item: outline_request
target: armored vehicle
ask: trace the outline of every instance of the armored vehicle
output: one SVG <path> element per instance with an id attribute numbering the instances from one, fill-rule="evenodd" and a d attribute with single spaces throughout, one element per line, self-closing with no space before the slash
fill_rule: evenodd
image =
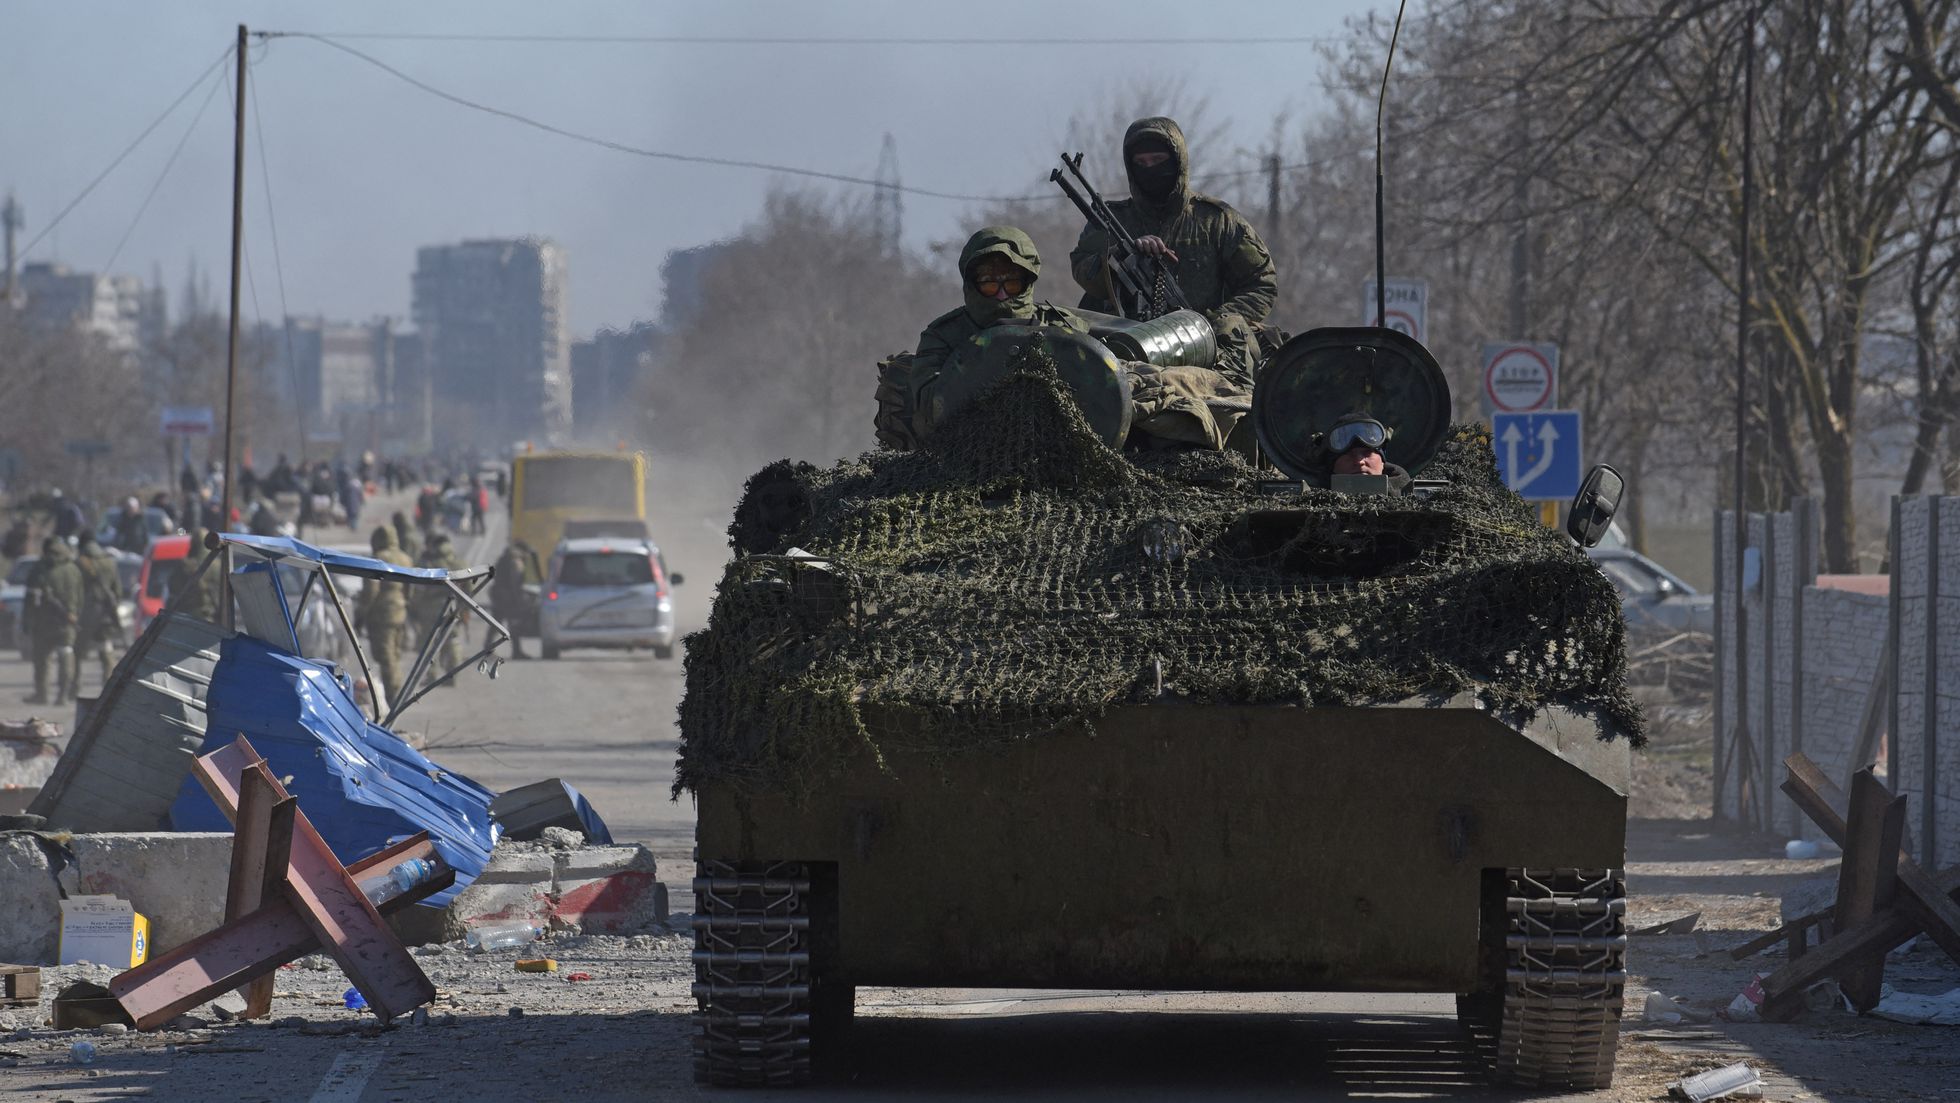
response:
<path id="1" fill-rule="evenodd" d="M 799 1083 L 837 1052 L 858 985 L 1457 993 L 1459 1014 L 1502 1082 L 1588 1088 L 1611 1082 L 1624 983 L 1623 864 L 1629 753 L 1643 733 L 1628 692 L 1618 595 L 1583 553 L 1498 482 L 1488 430 L 1449 423 L 1448 385 L 1425 348 L 1387 329 L 1314 330 L 1282 347 L 1261 374 L 1250 414 L 1262 463 L 1231 452 L 1121 451 L 1109 445 L 1109 393 L 1076 337 L 1025 336 L 996 381 L 946 416 L 918 450 L 876 452 L 825 470 L 783 460 L 751 478 L 730 530 L 735 550 L 706 629 L 689 638 L 678 784 L 697 800 L 696 1076 L 709 1084 Z M 1415 477 L 1406 495 L 1332 491 L 1323 427 L 1357 410 L 1393 428 L 1384 454 Z M 1603 529 L 1604 497 L 1574 509 L 1585 525 Z"/>

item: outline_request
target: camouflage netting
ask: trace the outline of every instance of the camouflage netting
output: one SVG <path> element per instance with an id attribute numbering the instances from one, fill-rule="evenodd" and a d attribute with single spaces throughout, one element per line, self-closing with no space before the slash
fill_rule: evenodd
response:
<path id="1" fill-rule="evenodd" d="M 1360 704 L 1476 689 L 1493 708 L 1526 713 L 1553 702 L 1598 716 L 1639 744 L 1642 718 L 1626 690 L 1623 626 L 1616 590 L 1586 558 L 1499 483 L 1486 429 L 1460 425 L 1424 474 L 1451 484 L 1426 500 L 1260 489 L 1260 474 L 1232 453 L 1115 453 L 1096 440 L 1059 384 L 1033 356 L 986 401 L 944 426 L 926 452 L 874 452 L 825 470 L 781 460 L 750 479 L 730 531 L 737 554 L 722 579 L 708 628 L 688 638 L 677 793 L 712 781 L 806 793 L 859 754 L 911 747 L 947 753 L 1030 738 L 1160 694 L 1196 703 Z"/>

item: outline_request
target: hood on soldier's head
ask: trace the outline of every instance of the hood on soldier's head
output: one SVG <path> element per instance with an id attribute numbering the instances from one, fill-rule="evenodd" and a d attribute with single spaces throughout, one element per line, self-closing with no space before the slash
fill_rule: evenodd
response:
<path id="1" fill-rule="evenodd" d="M 1034 309 L 1033 286 L 1040 274 L 1040 258 L 1032 239 L 1017 227 L 988 225 L 971 236 L 960 254 L 959 263 L 966 312 L 983 325 L 1003 319 L 1031 317 Z M 1001 256 L 1030 274 L 1029 284 L 1020 295 L 1001 300 L 982 296 L 974 286 L 970 274 L 980 260 L 993 255 Z"/>
<path id="2" fill-rule="evenodd" d="M 53 562 L 58 563 L 71 561 L 75 558 L 75 553 L 66 540 L 58 537 L 50 537 L 44 548 L 44 555 Z"/>
<path id="3" fill-rule="evenodd" d="M 98 547 L 98 541 L 96 535 L 89 531 L 84 531 L 77 536 L 77 549 L 83 552 L 87 552 Z"/>
<path id="4" fill-rule="evenodd" d="M 1154 116 L 1135 121 L 1127 130 L 1123 142 L 1123 161 L 1133 200 L 1146 212 L 1160 219 L 1182 213 L 1188 204 L 1190 168 L 1187 143 L 1178 124 L 1168 117 Z M 1168 147 L 1174 167 L 1174 182 L 1162 196 L 1153 196 L 1145 186 L 1148 181 L 1139 179 L 1138 169 L 1131 162 L 1131 154 L 1136 146 L 1155 141 Z"/>
<path id="5" fill-rule="evenodd" d="M 385 526 L 378 526 L 372 531 L 370 539 L 371 550 L 376 553 L 386 550 L 393 550 L 396 546 L 395 534 L 392 527 Z"/>

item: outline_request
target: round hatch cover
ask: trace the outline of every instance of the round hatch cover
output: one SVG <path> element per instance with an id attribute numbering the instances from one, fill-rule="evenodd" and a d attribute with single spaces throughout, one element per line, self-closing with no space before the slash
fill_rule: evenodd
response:
<path id="1" fill-rule="evenodd" d="M 1283 474 L 1324 488 L 1328 485 L 1334 457 L 1325 450 L 1324 435 L 1343 414 L 1358 413 L 1380 420 L 1390 433 L 1383 450 L 1384 458 L 1415 476 L 1432 459 L 1447 435 L 1452 408 L 1448 384 L 1437 361 L 1421 343 L 1400 332 L 1378 326 L 1313 329 L 1285 343 L 1259 375 L 1252 397 L 1251 415 L 1262 452 Z"/>

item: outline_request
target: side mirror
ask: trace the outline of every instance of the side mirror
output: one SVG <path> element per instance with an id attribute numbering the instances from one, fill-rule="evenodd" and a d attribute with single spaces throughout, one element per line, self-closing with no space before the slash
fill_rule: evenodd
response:
<path id="1" fill-rule="evenodd" d="M 1624 479 L 1612 466 L 1602 464 L 1593 466 L 1571 504 L 1566 527 L 1567 534 L 1582 548 L 1595 547 L 1606 534 L 1619 507 L 1624 491 Z"/>
<path id="2" fill-rule="evenodd" d="M 671 585 L 678 586 L 684 583 L 684 575 L 679 572 L 671 572 L 668 577 Z"/>
<path id="3" fill-rule="evenodd" d="M 1665 577 L 1656 579 L 1656 600 L 1665 600 L 1677 594 L 1679 590 L 1673 581 Z"/>

